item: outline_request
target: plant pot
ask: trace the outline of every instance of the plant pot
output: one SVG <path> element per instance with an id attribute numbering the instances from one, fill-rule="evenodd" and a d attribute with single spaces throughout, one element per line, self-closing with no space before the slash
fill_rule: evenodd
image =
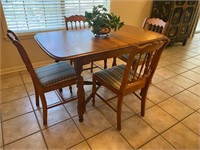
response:
<path id="1" fill-rule="evenodd" d="M 99 28 L 101 29 L 97 30 L 92 29 L 92 31 L 95 35 L 95 37 L 98 37 L 102 35 L 103 36 L 108 36 L 108 33 L 110 33 L 111 29 L 107 27 L 101 27 Z"/>

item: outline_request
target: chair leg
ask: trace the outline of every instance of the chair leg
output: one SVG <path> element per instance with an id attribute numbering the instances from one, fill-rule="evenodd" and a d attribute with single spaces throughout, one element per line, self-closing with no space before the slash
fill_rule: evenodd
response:
<path id="1" fill-rule="evenodd" d="M 122 106 L 123 96 L 121 95 L 118 96 L 117 110 L 117 129 L 120 130 L 121 130 L 121 114 Z"/>
<path id="2" fill-rule="evenodd" d="M 36 105 L 38 108 L 39 104 L 39 96 L 36 90 L 35 91 L 35 95 Z"/>
<path id="3" fill-rule="evenodd" d="M 60 87 L 59 92 L 62 93 L 63 91 L 62 87 L 61 89 Z"/>
<path id="4" fill-rule="evenodd" d="M 107 69 L 107 59 L 104 59 L 104 69 Z"/>
<path id="5" fill-rule="evenodd" d="M 43 124 L 46 125 L 47 123 L 47 106 L 46 99 L 44 95 L 44 93 L 42 93 L 41 95 L 40 93 L 41 103 L 42 101 L 43 115 Z"/>
<path id="6" fill-rule="evenodd" d="M 70 59 L 70 64 L 73 65 L 72 59 L 71 61 Z"/>
<path id="7" fill-rule="evenodd" d="M 94 66 L 93 62 L 91 62 L 91 73 L 93 73 L 93 66 Z"/>
<path id="8" fill-rule="evenodd" d="M 95 105 L 95 101 L 96 87 L 96 80 L 94 76 L 93 75 L 93 80 L 92 93 L 92 103 L 94 107 Z"/>
<path id="9" fill-rule="evenodd" d="M 117 65 L 116 61 L 116 57 L 114 57 L 113 60 L 112 66 L 116 66 Z"/>
<path id="10" fill-rule="evenodd" d="M 71 95 L 72 93 L 72 86 L 70 84 L 69 88 Z"/>
<path id="11" fill-rule="evenodd" d="M 145 115 L 145 111 L 146 97 L 148 89 L 148 87 L 143 88 L 145 89 L 141 89 L 141 98 L 142 96 L 141 103 L 141 116 L 144 116 Z"/>

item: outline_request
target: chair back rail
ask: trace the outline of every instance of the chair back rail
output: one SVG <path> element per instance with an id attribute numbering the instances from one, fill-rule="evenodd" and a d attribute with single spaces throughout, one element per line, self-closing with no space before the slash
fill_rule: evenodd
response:
<path id="1" fill-rule="evenodd" d="M 137 88 L 134 86 L 139 85 L 145 85 L 150 83 L 152 81 L 150 81 L 156 69 L 157 65 L 159 61 L 160 56 L 163 50 L 168 43 L 169 42 L 166 38 L 166 40 L 162 40 L 153 42 L 142 46 L 133 46 L 128 58 L 126 67 L 124 75 L 120 89 L 123 91 L 124 89 L 133 88 Z M 133 60 L 134 62 L 134 69 L 132 66 Z M 137 56 L 137 59 L 135 59 L 135 56 Z"/>
<path id="2" fill-rule="evenodd" d="M 156 32 L 163 34 L 165 34 L 167 28 L 168 22 L 164 22 L 164 21 L 158 18 L 147 18 L 144 20 L 143 27 L 143 28 L 151 31 Z"/>
<path id="3" fill-rule="evenodd" d="M 84 22 L 85 18 L 83 15 L 75 15 L 68 17 L 64 16 L 66 26 L 66 30 L 73 29 L 71 30 L 85 28 L 86 27 L 86 23 Z"/>

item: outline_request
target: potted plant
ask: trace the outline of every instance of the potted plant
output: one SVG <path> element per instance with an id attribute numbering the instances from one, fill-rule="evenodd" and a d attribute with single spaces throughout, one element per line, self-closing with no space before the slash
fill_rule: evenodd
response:
<path id="1" fill-rule="evenodd" d="M 111 30 L 112 28 L 115 31 L 119 30 L 123 25 L 124 27 L 124 22 L 121 22 L 120 20 L 120 16 L 117 16 L 113 13 L 107 13 L 107 9 L 102 5 L 97 5 L 99 6 L 94 6 L 92 12 L 89 12 L 85 11 L 85 22 L 88 22 L 89 27 L 92 27 L 92 30 L 91 30 L 96 36 L 103 35 L 101 34 L 107 35 Z"/>

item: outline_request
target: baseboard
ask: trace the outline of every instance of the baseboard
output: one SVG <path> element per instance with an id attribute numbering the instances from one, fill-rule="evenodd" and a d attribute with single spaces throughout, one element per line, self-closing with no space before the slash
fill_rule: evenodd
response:
<path id="1" fill-rule="evenodd" d="M 0 68 L 0 75 L 11 73 L 22 71 L 27 69 L 26 68 L 25 65 L 20 66 L 12 67 L 4 69 Z M 33 67 L 35 67 L 33 68 L 43 66 L 54 62 L 54 60 L 50 60 L 41 62 L 33 63 Z"/>

